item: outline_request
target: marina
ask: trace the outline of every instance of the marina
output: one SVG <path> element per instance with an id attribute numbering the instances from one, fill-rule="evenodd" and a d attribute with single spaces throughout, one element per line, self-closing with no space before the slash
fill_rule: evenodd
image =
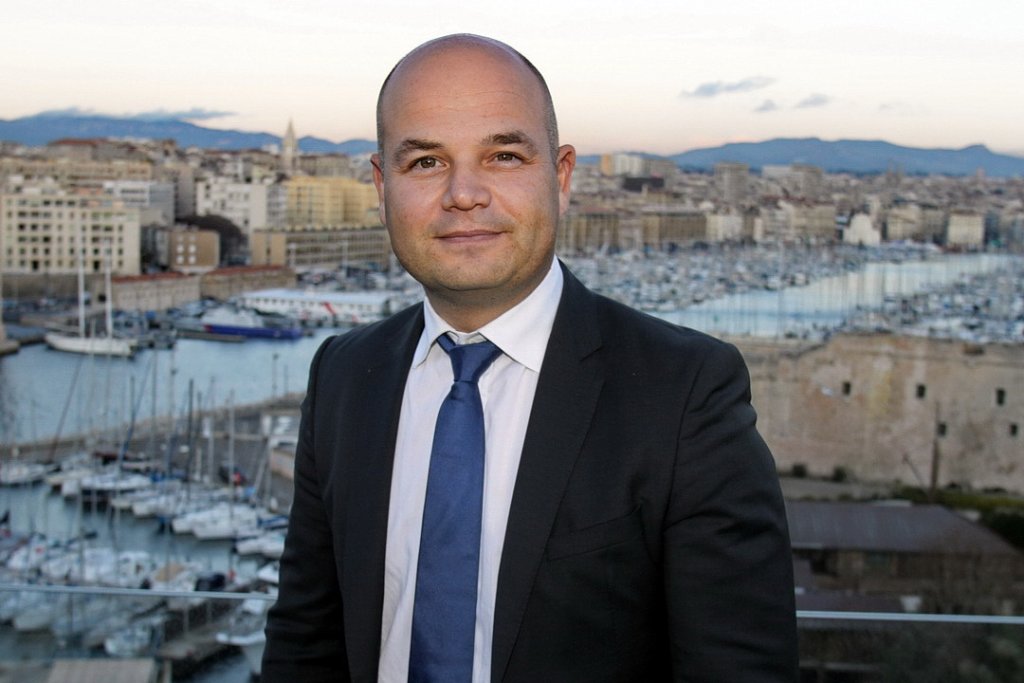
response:
<path id="1" fill-rule="evenodd" d="M 259 406 L 278 402 L 294 413 L 311 358 L 326 336 L 345 331 L 324 327 L 287 339 L 248 338 L 235 344 L 180 337 L 171 349 L 141 349 L 132 357 L 63 354 L 36 343 L 0 360 L 0 484 L 0 515 L 6 511 L 8 537 L 21 540 L 22 560 L 7 559 L 7 582 L 136 589 L 145 584 L 156 599 L 166 591 L 194 591 L 204 577 L 222 577 L 215 590 L 240 590 L 270 585 L 283 542 L 279 512 L 287 506 L 286 481 L 274 481 L 266 470 L 271 429 L 261 423 Z M 985 341 L 1021 342 L 1023 260 L 1020 256 L 916 252 L 858 257 L 857 251 L 819 262 L 784 253 L 729 254 L 697 252 L 641 259 L 631 254 L 571 260 L 568 265 L 593 288 L 671 321 L 717 334 L 782 339 L 822 339 L 842 330 L 895 331 Z M 215 682 L 247 680 L 262 641 L 260 624 L 267 601 L 215 601 L 220 608 L 203 607 L 182 595 L 155 603 L 142 601 L 130 621 L 102 639 L 79 630 L 84 621 L 99 623 L 109 610 L 103 601 L 39 595 L 0 629 L 0 651 L 7 660 L 94 657 L 100 652 L 147 656 L 172 665 L 177 680 Z M 54 452 L 82 450 L 106 453 L 106 475 L 92 459 L 54 473 L 55 457 L 45 457 L 51 440 Z M 782 270 L 779 262 L 800 264 L 799 270 Z M 625 273 L 632 273 L 636 282 L 620 285 Z M 183 499 L 197 507 L 188 514 Z M 683 286 L 696 277 L 699 287 Z"/>
<path id="2" fill-rule="evenodd" d="M 3 557 L 3 585 L 40 584 L 39 590 L 64 590 L 56 595 L 28 590 L 0 595 L 0 645 L 4 660 L 46 660 L 55 657 L 94 657 L 103 652 L 112 657 L 154 657 L 170 666 L 176 680 L 248 680 L 249 666 L 239 649 L 217 638 L 237 624 L 239 614 L 252 614 L 254 601 L 265 608 L 266 600 L 224 600 L 222 591 L 255 590 L 261 585 L 269 559 L 260 555 L 236 553 L 231 539 L 204 540 L 193 534 L 175 533 L 155 516 L 139 517 L 114 505 L 95 510 L 83 509 L 76 498 L 62 497 L 42 483 L 0 488 L 0 504 L 5 511 L 4 539 L 27 538 L 26 543 Z M 217 677 L 206 678 L 208 660 L 214 660 Z"/>
<path id="3" fill-rule="evenodd" d="M 976 283 L 969 292 L 962 291 L 965 279 L 1019 267 L 1023 257 L 1003 254 L 938 254 L 928 250 L 866 252 L 851 248 L 840 251 L 800 250 L 701 251 L 645 257 L 632 253 L 566 260 L 570 268 L 591 288 L 670 321 L 722 336 L 824 338 L 838 329 L 859 325 L 869 330 L 881 325 L 866 314 L 890 306 L 914 306 L 914 296 L 931 296 L 941 303 L 943 289 L 960 287 L 960 301 L 967 295 L 990 300 L 983 280 Z M 256 403 L 302 390 L 313 353 L 327 336 L 344 331 L 325 327 L 308 329 L 309 334 L 290 340 L 247 339 L 244 343 L 222 344 L 203 339 L 180 338 L 172 349 L 142 349 L 131 359 L 63 354 L 35 345 L 25 346 L 16 354 L 0 358 L 0 451 L 7 455 L 15 444 L 63 437 L 107 433 L 125 428 L 133 414 L 140 420 L 184 415 L 192 383 L 197 408 L 224 407 L 232 394 L 240 403 Z M 1020 297 L 1012 288 L 1003 315 L 1012 321 L 1019 315 Z M 1002 334 L 988 333 L 984 339 L 1020 341 L 1020 334 L 1011 323 Z M 898 318 L 884 323 L 891 331 L 903 325 Z"/>

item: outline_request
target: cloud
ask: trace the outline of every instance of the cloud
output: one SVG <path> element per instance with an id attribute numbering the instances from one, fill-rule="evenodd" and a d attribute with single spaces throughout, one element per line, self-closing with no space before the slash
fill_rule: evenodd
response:
<path id="1" fill-rule="evenodd" d="M 917 116 L 927 114 L 927 109 L 921 105 L 900 101 L 889 101 L 879 105 L 878 110 L 880 114 L 899 116 Z"/>
<path id="2" fill-rule="evenodd" d="M 171 111 L 162 109 L 155 110 L 147 112 L 142 112 L 132 115 L 126 115 L 125 118 L 147 121 L 186 120 L 192 121 L 199 120 L 207 120 L 232 116 L 235 112 L 202 109 L 204 108 L 193 107 L 192 109 L 186 110 Z"/>
<path id="3" fill-rule="evenodd" d="M 160 109 L 132 114 L 109 114 L 90 109 L 74 106 L 61 109 L 57 109 L 41 112 L 36 116 L 53 118 L 60 117 L 85 117 L 96 116 L 128 120 L 145 121 L 162 121 L 175 120 L 194 121 L 215 119 L 234 115 L 234 112 L 211 110 L 196 107 L 186 110 L 170 110 Z"/>
<path id="4" fill-rule="evenodd" d="M 813 108 L 825 106 L 833 101 L 833 99 L 826 95 L 816 93 L 810 95 L 799 102 L 795 106 L 795 108 Z"/>
<path id="5" fill-rule="evenodd" d="M 774 101 L 770 99 L 766 99 L 756 108 L 754 110 L 755 113 L 765 113 L 775 111 L 779 109 L 779 107 Z"/>
<path id="6" fill-rule="evenodd" d="M 760 76 L 755 76 L 732 82 L 715 81 L 700 84 L 692 91 L 683 91 L 680 96 L 688 98 L 711 98 L 726 94 L 754 91 L 768 86 L 775 82 L 775 78 Z"/>
<path id="7" fill-rule="evenodd" d="M 42 117 L 52 118 L 67 117 L 81 117 L 102 115 L 91 109 L 85 109 L 78 107 L 68 107 L 68 108 L 48 110 L 40 112 L 35 116 Z"/>

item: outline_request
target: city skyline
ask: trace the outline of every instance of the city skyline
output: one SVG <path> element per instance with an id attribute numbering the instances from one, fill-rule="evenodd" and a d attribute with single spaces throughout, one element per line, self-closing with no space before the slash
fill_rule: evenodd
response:
<path id="1" fill-rule="evenodd" d="M 0 48 L 0 83 L 6 92 L 0 118 L 11 119 L 47 111 L 68 109 L 114 115 L 175 114 L 206 126 L 281 134 L 290 119 L 299 133 L 338 141 L 374 137 L 373 109 L 379 83 L 405 51 L 431 37 L 459 31 L 482 33 L 511 43 L 534 61 L 549 81 L 559 113 L 562 138 L 586 154 L 630 150 L 669 154 L 727 143 L 786 137 L 881 139 L 907 146 L 954 148 L 981 143 L 998 152 L 1024 155 L 1018 121 L 1024 119 L 1024 95 L 1012 87 L 1024 58 L 1024 6 L 993 0 L 975 3 L 969 16 L 951 2 L 932 3 L 925 12 L 910 3 L 867 1 L 851 7 L 810 6 L 790 0 L 768 4 L 742 1 L 711 8 L 676 7 L 664 2 L 629 7 L 620 3 L 564 3 L 554 8 L 528 1 L 512 12 L 460 6 L 444 1 L 422 9 L 393 0 L 374 7 L 342 7 L 319 0 L 283 5 L 258 0 L 201 4 L 189 1 L 171 6 L 100 0 L 85 7 L 61 0 L 43 5 L 15 6 L 3 12 L 8 35 Z"/>

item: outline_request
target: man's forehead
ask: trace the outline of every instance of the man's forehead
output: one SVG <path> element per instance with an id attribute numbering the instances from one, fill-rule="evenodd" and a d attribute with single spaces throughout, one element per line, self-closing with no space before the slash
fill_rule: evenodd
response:
<path id="1" fill-rule="evenodd" d="M 519 53 L 499 42 L 477 36 L 460 36 L 451 36 L 427 43 L 413 50 L 398 63 L 386 81 L 382 94 L 382 102 L 386 103 L 410 89 L 416 89 L 416 85 L 429 81 L 433 90 L 447 93 L 466 92 L 475 88 L 514 91 L 525 97 L 533 97 L 541 93 L 540 85 Z"/>

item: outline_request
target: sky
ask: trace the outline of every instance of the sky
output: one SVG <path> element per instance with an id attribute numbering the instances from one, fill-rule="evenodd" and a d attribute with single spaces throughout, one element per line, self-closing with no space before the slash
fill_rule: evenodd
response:
<path id="1" fill-rule="evenodd" d="M 697 148 L 783 137 L 819 137 L 825 139 L 882 139 L 907 146 L 951 148 L 983 143 L 998 152 L 1024 155 L 1024 6 L 1020 0 L 931 1 L 875 0 L 816 2 L 791 0 L 706 2 L 655 0 L 636 2 L 521 0 L 515 3 L 381 0 L 357 3 L 328 0 L 179 0 L 173 2 L 146 0 L 14 0 L 0 7 L 0 120 L 66 109 L 117 115 L 188 112 L 189 120 L 205 126 L 282 134 L 291 119 L 299 136 L 312 135 L 336 141 L 374 137 L 374 105 L 379 85 L 396 60 L 421 42 L 447 33 L 472 32 L 503 40 L 523 52 L 545 74 L 554 97 L 562 138 L 585 154 L 630 150 L 669 154 Z"/>

